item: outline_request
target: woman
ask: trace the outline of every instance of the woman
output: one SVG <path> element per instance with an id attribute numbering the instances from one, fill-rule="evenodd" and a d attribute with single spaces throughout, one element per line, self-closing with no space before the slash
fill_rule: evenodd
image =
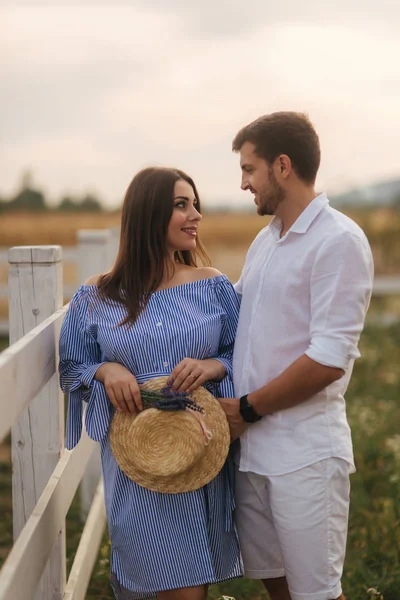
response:
<path id="1" fill-rule="evenodd" d="M 90 437 L 101 442 L 106 510 L 111 542 L 111 581 L 117 600 L 139 600 L 156 597 L 160 600 L 205 600 L 208 585 L 240 576 L 241 566 L 238 542 L 232 519 L 234 505 L 229 463 L 210 483 L 195 491 L 176 494 L 164 494 L 148 490 L 136 484 L 121 471 L 110 449 L 109 426 L 115 410 L 137 413 L 142 409 L 139 384 L 155 377 L 168 375 L 176 390 L 193 391 L 203 384 L 217 397 L 233 396 L 231 361 L 238 314 L 238 299 L 228 279 L 212 267 L 196 267 L 196 258 L 208 259 L 198 239 L 197 232 L 201 218 L 198 192 L 192 179 L 181 171 L 163 168 L 147 168 L 137 174 L 128 188 L 123 205 L 120 247 L 114 267 L 109 273 L 91 278 L 75 293 L 63 324 L 60 340 L 60 376 L 62 389 L 69 394 L 66 440 L 67 448 L 75 447 L 81 435 L 82 399 L 87 402 L 85 426 Z"/>

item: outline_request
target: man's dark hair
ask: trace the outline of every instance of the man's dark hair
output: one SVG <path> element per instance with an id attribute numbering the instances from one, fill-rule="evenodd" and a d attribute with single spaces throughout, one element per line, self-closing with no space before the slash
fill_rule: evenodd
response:
<path id="1" fill-rule="evenodd" d="M 232 150 L 238 153 L 245 142 L 254 144 L 256 154 L 271 164 L 283 153 L 290 158 L 293 167 L 298 177 L 307 183 L 314 184 L 320 163 L 320 148 L 318 135 L 310 121 L 305 114 L 293 112 L 275 112 L 258 118 L 240 130 L 235 137 L 232 144 Z"/>

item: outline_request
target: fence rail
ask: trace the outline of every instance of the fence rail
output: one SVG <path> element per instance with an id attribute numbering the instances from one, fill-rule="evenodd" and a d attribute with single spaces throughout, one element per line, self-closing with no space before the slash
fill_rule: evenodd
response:
<path id="1" fill-rule="evenodd" d="M 71 451 L 64 449 L 64 398 L 59 388 L 57 371 L 59 333 L 67 308 L 62 301 L 73 293 L 75 286 L 62 288 L 62 248 L 57 246 L 13 247 L 6 253 L 9 264 L 9 283 L 7 289 L 10 319 L 9 324 L 10 346 L 0 354 L 0 442 L 11 428 L 13 473 L 13 515 L 14 545 L 7 558 L 0 573 L 0 600 L 83 600 L 97 555 L 105 525 L 104 495 L 101 474 L 98 446 L 84 432 L 78 445 Z M 78 232 L 78 247 L 66 251 L 67 260 L 76 260 L 78 267 L 78 285 L 91 275 L 109 268 L 115 255 L 112 232 L 105 230 L 87 230 Z M 69 578 L 66 583 L 65 518 L 79 484 L 81 488 L 82 517 L 87 518 Z M 0 250 L 0 261 L 6 255 Z"/>
<path id="2" fill-rule="evenodd" d="M 0 579 L 0 598 L 6 600 L 26 600 L 31 597 L 38 584 L 54 543 L 60 531 L 64 528 L 65 518 L 94 447 L 94 444 L 85 433 L 74 451 L 64 450 L 60 459 L 52 475 L 31 515 L 13 547 L 2 569 Z M 97 524 L 102 534 L 104 527 L 99 520 Z M 86 588 L 82 595 L 76 596 L 83 600 Z M 96 556 L 98 550 L 99 544 L 96 549 Z"/>
<path id="3" fill-rule="evenodd" d="M 22 411 L 32 401 L 48 382 L 56 371 L 56 354 L 55 341 L 58 337 L 59 332 L 67 307 L 63 307 L 45 321 L 1 353 L 0 358 L 0 390 L 7 390 L 7 401 L 1 403 L 0 442 L 8 432 L 18 416 Z"/>

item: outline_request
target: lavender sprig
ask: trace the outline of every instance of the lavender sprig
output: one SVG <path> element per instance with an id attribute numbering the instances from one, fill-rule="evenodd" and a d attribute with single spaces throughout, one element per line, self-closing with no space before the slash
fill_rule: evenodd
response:
<path id="1" fill-rule="evenodd" d="M 144 409 L 151 408 L 156 408 L 160 410 L 168 410 L 172 411 L 177 410 L 184 410 L 187 408 L 204 414 L 204 411 L 201 406 L 197 404 L 190 398 L 188 392 L 177 391 L 173 390 L 168 386 L 163 388 L 159 391 L 153 391 L 141 389 L 141 396 Z"/>

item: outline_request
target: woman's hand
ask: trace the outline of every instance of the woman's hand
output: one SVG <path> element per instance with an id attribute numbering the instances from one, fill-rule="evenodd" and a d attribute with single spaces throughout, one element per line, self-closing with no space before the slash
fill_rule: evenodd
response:
<path id="1" fill-rule="evenodd" d="M 190 358 L 185 358 L 175 367 L 170 376 L 167 383 L 174 390 L 181 391 L 192 392 L 199 388 L 205 381 L 212 380 L 220 380 L 226 375 L 226 370 L 224 366 L 220 361 L 213 359 L 198 360 Z"/>
<path id="2" fill-rule="evenodd" d="M 95 375 L 95 379 L 103 383 L 107 394 L 111 402 L 116 410 L 136 414 L 143 409 L 139 387 L 135 377 L 127 368 L 120 364 L 109 362 L 100 366 Z"/>

